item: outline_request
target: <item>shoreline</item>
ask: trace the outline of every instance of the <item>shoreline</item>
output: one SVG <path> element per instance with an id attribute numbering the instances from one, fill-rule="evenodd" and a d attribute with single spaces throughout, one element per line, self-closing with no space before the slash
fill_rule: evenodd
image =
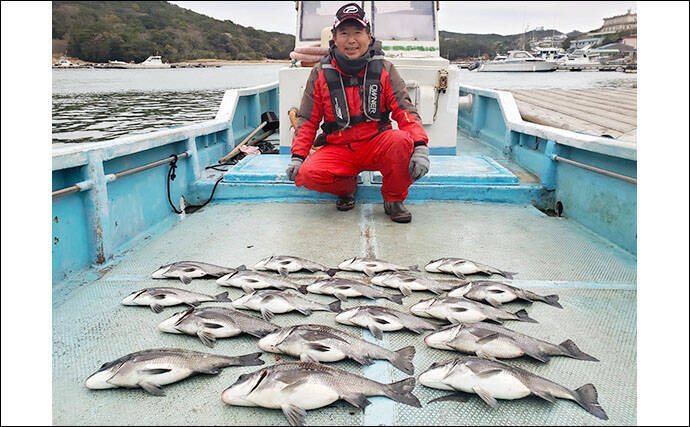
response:
<path id="1" fill-rule="evenodd" d="M 291 60 L 289 59 L 260 59 L 238 60 L 232 60 L 209 58 L 201 58 L 197 59 L 184 60 L 177 62 L 170 62 L 169 65 L 178 65 L 199 64 L 212 66 L 219 65 L 246 64 L 257 64 L 280 63 L 290 64 Z M 82 65 L 95 65 L 100 63 L 90 62 L 60 54 L 54 54 L 52 58 L 52 65 L 57 64 L 63 55 L 66 59 L 75 64 Z"/>

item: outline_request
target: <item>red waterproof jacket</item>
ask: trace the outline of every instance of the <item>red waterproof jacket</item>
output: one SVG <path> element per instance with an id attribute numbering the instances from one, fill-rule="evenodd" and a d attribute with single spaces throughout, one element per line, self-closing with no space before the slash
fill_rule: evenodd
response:
<path id="1" fill-rule="evenodd" d="M 319 125 L 324 118 L 326 122 L 335 122 L 329 89 L 320 63 L 314 66 L 307 82 L 298 115 L 298 127 L 292 142 L 291 152 L 294 157 L 306 158 L 313 144 Z M 382 87 L 380 111 L 391 111 L 391 119 L 396 121 L 399 129 L 408 132 L 416 145 L 428 143 L 428 137 L 422 125 L 421 120 L 407 92 L 405 83 L 393 65 L 388 60 L 383 60 L 383 68 L 380 79 Z M 327 135 L 326 140 L 328 144 L 345 144 L 368 140 L 372 138 L 379 133 L 379 122 L 373 121 L 358 123 L 353 126 Z M 360 86 L 344 87 L 350 116 L 354 116 L 362 114 L 360 91 Z M 348 76 L 338 66 L 334 58 L 330 63 L 344 76 Z M 360 78 L 364 76 L 364 68 L 359 73 Z"/>

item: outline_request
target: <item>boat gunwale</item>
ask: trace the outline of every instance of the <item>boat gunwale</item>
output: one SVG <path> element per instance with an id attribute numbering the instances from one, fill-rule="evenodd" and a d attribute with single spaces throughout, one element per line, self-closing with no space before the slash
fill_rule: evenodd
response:
<path id="1" fill-rule="evenodd" d="M 526 134 L 553 141 L 559 144 L 610 156 L 637 161 L 637 143 L 614 140 L 608 138 L 584 134 L 571 131 L 524 121 L 521 116 L 514 97 L 511 92 L 491 89 L 487 89 L 461 84 L 460 89 L 464 92 L 496 99 L 499 104 L 507 130 Z"/>

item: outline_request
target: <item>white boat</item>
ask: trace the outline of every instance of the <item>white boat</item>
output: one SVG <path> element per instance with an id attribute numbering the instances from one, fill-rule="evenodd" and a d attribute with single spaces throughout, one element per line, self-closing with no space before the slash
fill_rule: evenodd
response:
<path id="1" fill-rule="evenodd" d="M 61 56 L 60 61 L 53 65 L 54 68 L 74 68 L 79 67 L 79 65 L 71 62 L 65 56 Z"/>
<path id="2" fill-rule="evenodd" d="M 509 51 L 507 57 L 497 56 L 494 60 L 482 63 L 478 68 L 478 71 L 489 72 L 529 72 L 552 71 L 556 70 L 558 66 L 556 63 L 533 57 L 528 51 Z"/>
<path id="3" fill-rule="evenodd" d="M 146 60 L 141 63 L 137 64 L 128 63 L 121 61 L 108 61 L 108 67 L 111 68 L 138 69 L 166 69 L 171 67 L 171 65 L 167 63 L 162 62 L 161 56 L 149 56 Z"/>

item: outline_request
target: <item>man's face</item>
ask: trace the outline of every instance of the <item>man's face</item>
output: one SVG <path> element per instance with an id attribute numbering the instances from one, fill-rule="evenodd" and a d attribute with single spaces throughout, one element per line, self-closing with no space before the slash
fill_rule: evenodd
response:
<path id="1" fill-rule="evenodd" d="M 366 30 L 366 28 L 354 22 L 346 22 L 337 27 L 334 39 L 335 44 L 339 51 L 345 55 L 350 59 L 356 59 L 365 54 L 371 40 L 371 35 Z"/>

